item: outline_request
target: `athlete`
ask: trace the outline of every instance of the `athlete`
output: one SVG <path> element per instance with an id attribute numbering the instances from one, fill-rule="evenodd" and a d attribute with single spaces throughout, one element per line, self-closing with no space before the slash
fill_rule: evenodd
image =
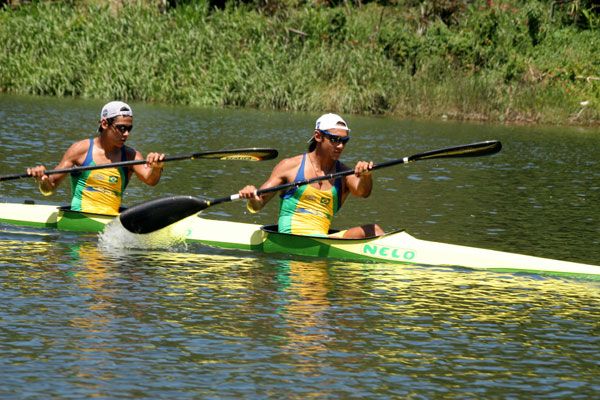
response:
<path id="1" fill-rule="evenodd" d="M 71 210 L 108 215 L 118 215 L 123 193 L 133 173 L 142 181 L 150 186 L 154 186 L 159 182 L 163 167 L 164 154 L 151 152 L 147 155 L 145 164 L 140 164 L 127 167 L 109 168 L 92 170 L 71 174 Z M 101 111 L 97 136 L 79 141 L 70 146 L 55 169 L 62 169 L 80 166 L 98 165 L 130 160 L 144 160 L 141 153 L 125 144 L 133 128 L 133 113 L 131 107 L 122 101 L 113 101 L 105 104 Z M 46 167 L 41 165 L 33 168 L 28 168 L 26 172 L 37 180 L 41 193 L 49 197 L 68 174 L 57 174 L 45 175 Z"/>
<path id="2" fill-rule="evenodd" d="M 354 174 L 331 180 L 324 180 L 294 188 L 280 194 L 280 205 L 278 223 L 279 232 L 307 235 L 328 235 L 334 214 L 339 210 L 349 194 L 365 198 L 370 195 L 373 183 L 371 173 L 373 162 L 359 161 L 354 168 Z M 283 160 L 275 166 L 269 178 L 259 189 L 264 189 L 283 184 L 326 175 L 348 169 L 339 159 L 350 138 L 350 130 L 344 120 L 337 114 L 324 114 L 316 122 L 315 129 L 309 143 L 308 152 Z M 259 211 L 276 194 L 272 192 L 258 196 L 256 186 L 248 185 L 239 191 L 240 198 L 247 199 L 247 209 L 253 213 Z M 368 224 L 351 228 L 333 235 L 348 238 L 361 238 L 382 235 L 384 232 L 378 224 Z"/>

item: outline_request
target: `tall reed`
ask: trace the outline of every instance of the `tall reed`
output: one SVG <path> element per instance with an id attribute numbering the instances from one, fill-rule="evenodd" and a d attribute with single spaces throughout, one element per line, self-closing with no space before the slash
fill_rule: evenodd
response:
<path id="1" fill-rule="evenodd" d="M 423 18 L 414 7 L 382 6 L 372 3 L 362 7 L 289 7 L 269 15 L 251 7 L 227 7 L 223 10 L 211 9 L 207 2 L 195 2 L 162 12 L 156 6 L 128 5 L 118 9 L 94 5 L 75 6 L 65 3 L 38 3 L 0 10 L 0 91 L 12 93 L 146 101 L 207 106 L 254 107 L 264 109 L 328 111 L 347 113 L 392 114 L 407 117 L 468 119 L 515 122 L 600 124 L 600 36 L 595 28 L 584 29 L 553 19 L 544 2 L 526 2 L 520 9 L 518 0 L 490 7 L 479 1 L 451 21 Z"/>

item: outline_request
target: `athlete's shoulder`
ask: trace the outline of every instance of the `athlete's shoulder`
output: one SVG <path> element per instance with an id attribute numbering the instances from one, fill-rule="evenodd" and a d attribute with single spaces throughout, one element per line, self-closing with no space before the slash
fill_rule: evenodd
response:
<path id="1" fill-rule="evenodd" d="M 287 158 L 280 161 L 274 168 L 271 175 L 271 179 L 273 179 L 279 183 L 276 184 L 287 182 L 292 180 L 296 173 L 301 163 L 302 158 L 302 154 L 300 155 Z"/>
<path id="2" fill-rule="evenodd" d="M 67 150 L 65 154 L 65 155 L 74 156 L 78 156 L 85 153 L 89 150 L 90 144 L 90 140 L 89 138 L 87 139 L 80 140 L 78 141 L 73 143 Z"/>
<path id="3" fill-rule="evenodd" d="M 283 159 L 284 160 L 280 161 L 277 167 L 281 167 L 283 169 L 291 169 L 296 168 L 301 164 L 303 156 L 303 154 L 298 155 Z"/>

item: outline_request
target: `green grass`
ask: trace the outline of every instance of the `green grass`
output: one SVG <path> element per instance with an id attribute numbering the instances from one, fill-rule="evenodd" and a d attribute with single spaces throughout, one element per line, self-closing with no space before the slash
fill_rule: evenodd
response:
<path id="1" fill-rule="evenodd" d="M 435 15 L 423 14 L 417 3 L 408 1 L 383 8 L 373 2 L 361 7 L 323 7 L 309 1 L 295 7 L 288 5 L 272 13 L 248 5 L 215 10 L 202 1 L 161 12 L 155 6 L 141 5 L 111 8 L 94 5 L 74 6 L 61 2 L 37 3 L 0 10 L 0 91 L 11 93 L 145 101 L 187 105 L 309 111 L 336 111 L 342 113 L 385 114 L 414 118 L 443 118 L 506 122 L 600 125 L 600 35 L 597 27 L 572 24 L 546 2 L 505 1 L 488 8 L 485 2 L 448 2 L 459 6 L 447 22 Z"/>

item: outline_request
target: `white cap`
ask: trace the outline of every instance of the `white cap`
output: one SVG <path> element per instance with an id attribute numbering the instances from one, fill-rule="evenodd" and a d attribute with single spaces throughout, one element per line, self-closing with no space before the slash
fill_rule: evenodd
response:
<path id="1" fill-rule="evenodd" d="M 345 122 L 340 116 L 336 114 L 329 113 L 323 115 L 317 119 L 315 129 L 319 130 L 340 129 L 349 131 L 350 130 Z"/>
<path id="2" fill-rule="evenodd" d="M 347 124 L 339 115 L 331 113 L 323 115 L 317 119 L 315 127 L 316 131 L 317 130 L 341 129 L 350 132 L 350 130 L 347 125 Z M 314 135 L 308 140 L 309 146 L 308 151 L 313 151 L 316 146 L 316 141 Z"/>
<path id="3" fill-rule="evenodd" d="M 106 119 L 113 118 L 117 116 L 134 116 L 131 107 L 127 104 L 123 102 L 119 101 L 113 101 L 104 105 L 101 112 L 100 117 L 102 119 Z"/>

